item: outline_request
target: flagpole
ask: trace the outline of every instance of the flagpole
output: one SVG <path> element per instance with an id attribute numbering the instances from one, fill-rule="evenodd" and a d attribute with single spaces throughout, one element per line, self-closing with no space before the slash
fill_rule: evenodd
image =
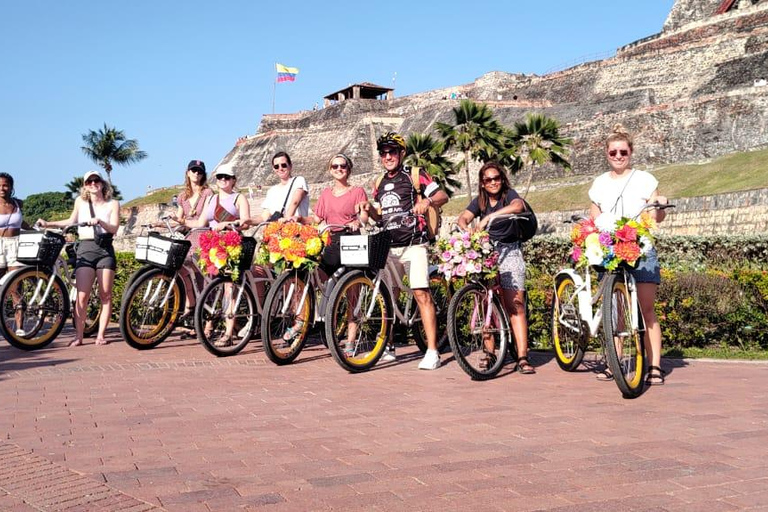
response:
<path id="1" fill-rule="evenodd" d="M 275 114 L 275 99 L 276 91 L 277 73 L 275 77 L 273 80 L 273 87 L 272 108 L 272 114 Z M 277 65 L 275 62 L 275 70 L 277 70 Z"/>

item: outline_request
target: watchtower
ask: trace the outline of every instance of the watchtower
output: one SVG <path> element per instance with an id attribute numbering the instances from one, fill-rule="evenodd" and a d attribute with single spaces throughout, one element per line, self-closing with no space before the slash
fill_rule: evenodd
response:
<path id="1" fill-rule="evenodd" d="M 385 87 L 367 82 L 356 84 L 352 84 L 340 90 L 330 94 L 324 97 L 324 107 L 327 107 L 334 103 L 351 99 L 384 100 L 390 100 L 394 98 L 394 89 Z"/>

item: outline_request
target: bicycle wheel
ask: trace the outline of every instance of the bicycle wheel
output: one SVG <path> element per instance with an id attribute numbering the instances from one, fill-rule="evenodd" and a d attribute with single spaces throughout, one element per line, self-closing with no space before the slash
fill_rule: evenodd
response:
<path id="1" fill-rule="evenodd" d="M 89 337 L 95 334 L 98 330 L 99 318 L 101 313 L 102 305 L 99 295 L 98 280 L 94 280 L 91 292 L 86 307 L 86 318 L 84 328 L 84 337 Z M 72 320 L 73 327 L 76 328 L 76 324 L 75 303 L 77 294 L 76 290 L 72 290 L 70 297 L 71 300 Z"/>
<path id="2" fill-rule="evenodd" d="M 54 276 L 49 290 L 50 271 L 31 267 L 18 270 L 7 280 L 0 290 L 0 330 L 11 345 L 22 350 L 33 350 L 47 346 L 59 335 L 69 314 L 69 300 L 64 283 L 59 276 Z"/>
<path id="3" fill-rule="evenodd" d="M 635 398 L 642 393 L 644 380 L 645 360 L 643 337 L 643 332 L 639 327 L 642 321 L 639 310 L 636 305 L 633 312 L 632 297 L 629 289 L 635 285 L 629 274 L 623 271 L 618 271 L 605 277 L 608 281 L 604 292 L 602 321 L 605 335 L 604 345 L 608 366 L 614 376 L 614 380 L 625 398 Z"/>
<path id="4" fill-rule="evenodd" d="M 261 327 L 261 335 L 265 353 L 272 362 L 278 365 L 284 365 L 290 363 L 299 355 L 305 344 L 314 319 L 314 313 L 316 293 L 312 285 L 308 283 L 308 271 L 291 270 L 281 274 L 272 284 L 264 302 L 263 315 Z"/>
<path id="5" fill-rule="evenodd" d="M 172 332 L 183 308 L 185 297 L 185 289 L 181 278 L 176 274 L 167 274 L 161 269 L 155 268 L 140 274 L 126 291 L 121 302 L 121 308 L 119 322 L 120 331 L 127 344 L 136 349 L 141 350 L 154 348 L 166 339 Z"/>
<path id="6" fill-rule="evenodd" d="M 555 294 L 553 298 L 551 320 L 552 336 L 556 360 L 561 369 L 568 371 L 574 371 L 582 363 L 589 337 L 589 333 L 579 315 L 575 281 L 568 274 L 556 276 L 555 285 Z"/>
<path id="7" fill-rule="evenodd" d="M 387 343 L 393 323 L 389 290 L 384 286 L 380 286 L 378 292 L 374 298 L 374 284 L 370 276 L 362 271 L 353 271 L 343 275 L 331 293 L 325 318 L 326 339 L 330 351 L 335 361 L 343 368 L 352 373 L 366 371 L 375 365 L 383 353 Z"/>
<path id="8" fill-rule="evenodd" d="M 197 301 L 195 309 L 194 322 L 198 340 L 209 352 L 219 357 L 231 356 L 240 352 L 248 343 L 258 328 L 258 316 L 256 302 L 252 292 L 248 285 L 248 279 L 243 279 L 240 284 L 235 284 L 228 278 L 218 277 L 208 284 Z"/>
<path id="9" fill-rule="evenodd" d="M 487 380 L 497 375 L 503 366 L 512 338 L 512 334 L 508 318 L 498 295 L 494 295 L 490 303 L 487 289 L 479 283 L 470 282 L 459 290 L 452 298 L 448 309 L 449 342 L 458 365 L 474 380 Z"/>
<path id="10" fill-rule="evenodd" d="M 430 290 L 435 308 L 437 323 L 437 347 L 439 352 L 443 352 L 448 346 L 447 320 L 448 316 L 448 307 L 451 299 L 450 288 L 450 283 L 445 280 L 439 273 L 435 272 L 430 275 Z M 420 351 L 423 353 L 427 351 L 426 334 L 420 315 L 415 319 L 416 323 L 412 330 L 413 338 Z"/>

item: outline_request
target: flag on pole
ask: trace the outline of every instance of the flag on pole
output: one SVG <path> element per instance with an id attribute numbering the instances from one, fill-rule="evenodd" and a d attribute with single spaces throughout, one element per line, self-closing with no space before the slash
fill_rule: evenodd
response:
<path id="1" fill-rule="evenodd" d="M 276 64 L 277 78 L 277 82 L 294 81 L 296 76 L 299 72 L 299 69 L 294 67 L 287 67 L 281 64 L 277 63 Z"/>

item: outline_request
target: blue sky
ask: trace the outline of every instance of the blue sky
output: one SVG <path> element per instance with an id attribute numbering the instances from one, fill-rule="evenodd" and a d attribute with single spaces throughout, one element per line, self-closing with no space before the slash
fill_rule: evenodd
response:
<path id="1" fill-rule="evenodd" d="M 355 82 L 367 81 L 390 87 L 396 72 L 396 96 L 468 83 L 490 71 L 544 73 L 588 57 L 613 51 L 619 46 L 660 31 L 674 0 L 610 0 L 526 2 L 516 0 L 347 2 L 155 0 L 116 2 L 88 0 L 0 0 L 0 152 L 3 161 L 0 170 L 15 176 L 17 198 L 40 192 L 63 190 L 64 183 L 94 167 L 80 150 L 82 134 L 106 124 L 124 130 L 128 137 L 137 139 L 150 158 L 136 165 L 115 168 L 113 179 L 128 200 L 146 192 L 147 186 L 158 187 L 181 183 L 187 161 L 202 158 L 211 169 L 233 146 L 237 137 L 255 132 L 263 113 L 271 113 L 275 62 L 301 69 L 295 82 L 276 84 L 276 113 L 310 109 L 327 94 Z"/>

